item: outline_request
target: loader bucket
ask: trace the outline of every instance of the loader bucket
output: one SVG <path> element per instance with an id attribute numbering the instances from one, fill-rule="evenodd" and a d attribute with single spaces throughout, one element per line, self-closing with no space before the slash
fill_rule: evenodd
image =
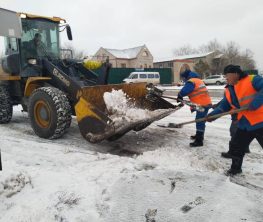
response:
<path id="1" fill-rule="evenodd" d="M 80 98 L 78 102 L 75 106 L 75 110 L 80 131 L 83 137 L 91 143 L 96 143 L 106 139 L 111 141 L 119 138 L 131 130 L 139 131 L 151 124 L 152 122 L 163 118 L 167 116 L 178 109 L 180 108 L 173 105 L 160 97 L 158 100 L 152 101 L 147 98 L 147 83 L 135 83 L 133 84 L 126 84 L 106 85 L 87 87 L 83 87 L 82 89 Z M 114 119 L 112 114 L 107 109 L 104 99 L 104 93 L 108 92 L 112 92 L 112 90 L 122 90 L 127 96 L 134 107 L 139 109 L 147 111 L 148 116 L 138 119 L 127 120 L 125 114 L 118 118 L 118 122 Z"/>

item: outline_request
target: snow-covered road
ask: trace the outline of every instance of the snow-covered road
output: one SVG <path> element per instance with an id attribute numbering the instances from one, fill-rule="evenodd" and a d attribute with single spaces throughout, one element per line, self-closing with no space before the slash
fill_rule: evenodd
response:
<path id="1" fill-rule="evenodd" d="M 171 129 L 159 128 L 156 122 L 141 132 L 130 132 L 117 141 L 111 142 L 106 141 L 99 144 L 90 144 L 81 137 L 75 118 L 68 131 L 62 138 L 52 141 L 38 138 L 30 127 L 29 120 L 26 113 L 21 113 L 20 108 L 16 107 L 11 124 L 0 126 L 3 169 L 0 173 L 0 222 L 50 222 L 57 221 L 61 222 L 130 221 L 155 221 L 159 222 L 188 221 L 263 221 L 263 151 L 255 140 L 251 146 L 251 153 L 246 156 L 242 175 L 234 178 L 224 176 L 223 171 L 229 168 L 231 162 L 220 157 L 220 153 L 228 149 L 230 117 L 225 117 L 207 125 L 204 147 L 196 148 L 189 148 L 189 137 L 194 133 L 195 125 L 188 125 L 180 129 Z M 195 118 L 186 107 L 158 122 L 160 123 L 173 122 L 177 123 Z"/>

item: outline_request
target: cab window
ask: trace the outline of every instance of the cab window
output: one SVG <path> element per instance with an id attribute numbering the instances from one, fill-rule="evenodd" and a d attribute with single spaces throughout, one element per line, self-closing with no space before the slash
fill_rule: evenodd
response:
<path id="1" fill-rule="evenodd" d="M 17 52 L 18 52 L 17 42 L 16 38 L 5 38 L 5 55 L 9 55 L 14 53 Z"/>

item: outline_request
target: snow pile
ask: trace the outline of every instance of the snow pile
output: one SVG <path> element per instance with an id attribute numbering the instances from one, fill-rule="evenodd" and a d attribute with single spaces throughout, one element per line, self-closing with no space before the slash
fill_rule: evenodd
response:
<path id="1" fill-rule="evenodd" d="M 106 106 L 109 112 L 113 114 L 116 113 L 125 114 L 128 108 L 128 101 L 126 97 L 126 94 L 121 90 L 114 90 L 113 88 L 112 92 L 105 92 L 104 95 L 103 95 Z"/>
<path id="2" fill-rule="evenodd" d="M 162 113 L 163 111 L 164 110 L 160 110 L 150 111 L 145 109 L 136 108 L 135 103 L 121 90 L 114 90 L 113 88 L 112 92 L 105 92 L 103 96 L 108 111 L 110 115 L 110 117 L 113 121 L 115 125 L 119 125 L 123 122 L 130 122 L 128 123 L 135 122 L 141 120 L 148 119 Z"/>
<path id="3" fill-rule="evenodd" d="M 25 173 L 24 173 L 21 172 L 16 175 L 11 175 L 8 179 L 7 177 L 4 181 L 0 182 L 0 196 L 2 195 L 8 198 L 9 198 L 18 193 L 28 184 L 29 184 L 32 186 L 31 182 L 31 178 Z"/>
<path id="4" fill-rule="evenodd" d="M 118 140 L 111 142 L 105 141 L 99 144 L 91 144 L 84 140 L 79 132 L 77 121 L 74 117 L 71 126 L 62 138 L 55 140 L 47 140 L 38 137 L 33 133 L 27 113 L 21 112 L 21 108 L 14 107 L 14 113 L 12 121 L 8 124 L 0 124 L 3 172 L 0 170 L 0 222 L 113 222 L 117 221 L 128 222 L 155 221 L 159 222 L 176 221 L 210 221 L 217 222 L 228 221 L 235 222 L 262 221 L 263 215 L 263 150 L 256 140 L 250 145 L 251 153 L 244 158 L 243 173 L 239 176 L 228 178 L 222 172 L 230 168 L 231 160 L 220 158 L 220 153 L 228 150 L 230 116 L 223 117 L 212 123 L 207 123 L 204 147 L 194 148 L 189 147 L 190 137 L 195 131 L 195 124 L 189 125 L 179 129 L 168 129 L 158 127 L 154 124 L 139 132 L 130 132 Z M 191 121 L 194 117 L 186 106 L 162 120 L 157 124 L 163 124 L 171 122 Z M 130 154 L 122 155 L 123 151 L 134 151 L 144 154 L 137 156 Z"/>

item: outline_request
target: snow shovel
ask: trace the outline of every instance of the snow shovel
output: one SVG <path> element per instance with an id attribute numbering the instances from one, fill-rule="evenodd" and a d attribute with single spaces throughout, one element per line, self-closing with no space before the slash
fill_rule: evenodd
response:
<path id="1" fill-rule="evenodd" d="M 201 118 L 194 120 L 181 123 L 177 124 L 173 123 L 169 123 L 168 125 L 162 125 L 160 124 L 156 126 L 167 128 L 182 128 L 184 124 L 185 125 L 193 123 L 203 122 L 209 120 L 216 119 L 226 115 L 238 113 L 240 112 L 248 109 L 248 105 L 247 105 L 238 109 L 234 109 L 230 111 L 218 114 L 211 116 L 207 116 L 203 118 Z"/>
<path id="2" fill-rule="evenodd" d="M 170 96 L 166 96 L 162 95 L 164 91 L 161 90 L 155 87 L 150 87 L 146 89 L 148 89 L 148 93 L 147 98 L 148 99 L 154 102 L 159 99 L 162 98 L 164 98 L 176 100 L 178 99 L 175 97 Z M 200 112 L 204 112 L 205 110 L 205 108 L 197 104 L 192 103 L 192 102 L 180 99 L 179 99 L 182 103 L 189 106 L 195 110 L 199 111 Z"/>

